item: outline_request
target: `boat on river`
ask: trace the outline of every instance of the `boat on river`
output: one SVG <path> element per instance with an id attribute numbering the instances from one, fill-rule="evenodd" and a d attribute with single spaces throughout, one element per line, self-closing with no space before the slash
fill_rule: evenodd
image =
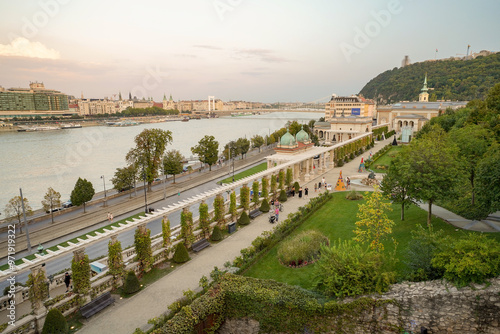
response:
<path id="1" fill-rule="evenodd" d="M 72 123 L 69 123 L 61 125 L 61 129 L 69 129 L 78 128 L 82 128 L 82 125 L 77 123 L 76 124 Z"/>

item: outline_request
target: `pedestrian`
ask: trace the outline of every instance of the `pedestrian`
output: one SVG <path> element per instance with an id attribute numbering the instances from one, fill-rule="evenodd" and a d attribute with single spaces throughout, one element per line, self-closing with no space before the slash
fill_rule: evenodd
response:
<path id="1" fill-rule="evenodd" d="M 108 222 L 111 222 L 111 215 L 109 211 L 107 214 L 107 218 Z"/>
<path id="2" fill-rule="evenodd" d="M 321 183 L 324 184 L 326 183 L 325 177 L 322 177 L 322 179 Z"/>
<path id="3" fill-rule="evenodd" d="M 308 187 L 305 187 L 304 192 L 305 199 L 306 198 L 308 198 L 308 191 L 309 193 Z"/>
<path id="4" fill-rule="evenodd" d="M 349 177 L 346 177 L 347 187 L 347 189 L 350 189 L 350 181 Z"/>
<path id="5" fill-rule="evenodd" d="M 315 192 L 317 192 L 317 185 L 315 182 L 314 187 Z"/>
<path id="6" fill-rule="evenodd" d="M 318 186 L 319 192 L 321 192 L 322 186 L 321 180 L 319 183 L 318 181 Z"/>
<path id="7" fill-rule="evenodd" d="M 180 190 L 178 193 L 178 197 L 180 197 Z"/>
<path id="8" fill-rule="evenodd" d="M 299 189 L 299 197 L 301 200 L 302 196 L 303 191 L 301 186 Z"/>
<path id="9" fill-rule="evenodd" d="M 71 281 L 71 277 L 67 271 L 65 274 L 65 276 L 64 280 L 66 287 L 66 292 L 70 291 L 69 290 L 70 283 Z"/>
<path id="10" fill-rule="evenodd" d="M 274 206 L 275 202 L 274 199 L 271 199 L 271 203 L 270 201 L 271 206 Z"/>
<path id="11" fill-rule="evenodd" d="M 278 222 L 279 216 L 279 208 L 277 205 L 275 208 L 275 218 L 276 222 Z"/>
<path id="12" fill-rule="evenodd" d="M 295 187 L 292 187 L 291 192 L 292 197 L 296 196 L 295 195 Z"/>
<path id="13" fill-rule="evenodd" d="M 279 209 L 279 201 L 277 198 L 274 202 L 275 209 L 277 206 Z"/>
<path id="14" fill-rule="evenodd" d="M 113 221 L 113 216 L 110 212 L 110 218 L 109 222 L 112 223 Z"/>

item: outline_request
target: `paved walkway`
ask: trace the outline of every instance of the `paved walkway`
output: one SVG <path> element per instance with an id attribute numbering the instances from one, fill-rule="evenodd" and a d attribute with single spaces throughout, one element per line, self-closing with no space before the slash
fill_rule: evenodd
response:
<path id="1" fill-rule="evenodd" d="M 105 333 L 133 333 L 135 328 L 148 329 L 151 325 L 147 324 L 147 320 L 161 315 L 166 312 L 169 305 L 183 295 L 183 291 L 190 289 L 194 290 L 198 288 L 200 279 L 204 274 L 207 278 L 215 266 L 223 268 L 225 262 L 231 261 L 240 254 L 240 250 L 249 246 L 254 239 L 264 231 L 272 230 L 274 225 L 269 224 L 267 214 L 263 214 L 252 221 L 250 225 L 243 227 L 220 243 L 214 244 L 197 254 L 191 254 L 192 259 L 169 274 L 147 287 L 137 295 L 127 299 L 118 300 L 111 306 L 84 322 L 84 326 L 79 332 L 84 334 Z M 344 177 L 349 176 L 352 181 L 365 176 L 358 173 L 360 159 L 357 158 L 341 167 L 332 169 L 323 174 L 317 174 L 309 181 L 301 184 L 303 188 L 307 186 L 309 190 L 309 197 L 316 197 L 319 193 L 314 193 L 314 184 L 319 182 L 324 176 L 327 183 L 335 185 L 341 169 Z M 280 219 L 295 211 L 306 203 L 307 199 L 300 199 L 296 196 L 284 203 L 284 211 L 280 215 Z M 433 213 L 453 224 L 457 222 L 457 215 L 452 216 L 444 209 L 439 210 L 433 205 Z M 370 151 L 374 153 L 393 140 L 389 139 L 379 143 Z M 372 188 L 351 183 L 352 188 L 358 190 L 368 190 Z"/>

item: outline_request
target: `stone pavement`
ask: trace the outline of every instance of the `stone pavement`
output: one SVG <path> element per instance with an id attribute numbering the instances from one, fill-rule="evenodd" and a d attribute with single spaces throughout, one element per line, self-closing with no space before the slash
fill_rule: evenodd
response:
<path id="1" fill-rule="evenodd" d="M 194 290 L 198 288 L 200 279 L 204 274 L 207 278 L 215 266 L 223 268 L 225 262 L 232 261 L 235 257 L 240 255 L 240 250 L 251 245 L 252 241 L 264 231 L 272 230 L 273 225 L 268 222 L 268 214 L 264 214 L 251 221 L 250 225 L 241 228 L 221 242 L 210 246 L 197 254 L 191 254 L 192 259 L 164 277 L 147 287 L 138 294 L 130 298 L 118 300 L 111 306 L 84 322 L 84 326 L 79 332 L 83 334 L 106 333 L 133 333 L 136 328 L 147 329 L 152 326 L 146 323 L 151 318 L 160 316 L 168 310 L 168 306 L 176 300 L 183 296 L 183 292 L 189 289 Z M 315 174 L 311 180 L 300 184 L 303 188 L 307 186 L 309 190 L 309 197 L 316 197 L 320 192 L 314 193 L 314 184 L 319 182 L 324 176 L 327 182 L 334 186 L 341 170 L 344 177 L 349 176 L 352 181 L 366 176 L 368 173 L 362 175 L 358 173 L 360 158 L 359 157 L 341 167 L 334 168 L 323 174 Z M 280 220 L 304 205 L 309 200 L 304 198 L 300 199 L 296 196 L 284 203 L 284 210 L 280 215 Z M 450 223 L 454 223 L 453 218 L 444 210 L 435 210 L 433 205 L 433 211 L 438 217 L 442 217 L 446 220 L 451 219 Z M 374 153 L 393 140 L 388 139 L 377 143 L 371 151 Z M 373 188 L 351 183 L 352 188 L 361 191 Z M 381 176 L 377 175 L 377 179 L 381 180 Z"/>

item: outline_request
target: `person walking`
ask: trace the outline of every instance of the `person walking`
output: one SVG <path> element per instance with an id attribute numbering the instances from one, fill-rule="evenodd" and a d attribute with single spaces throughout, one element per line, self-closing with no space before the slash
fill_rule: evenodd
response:
<path id="1" fill-rule="evenodd" d="M 314 191 L 317 192 L 317 185 L 315 182 L 314 187 Z"/>
<path id="2" fill-rule="evenodd" d="M 65 274 L 64 280 L 66 287 L 66 292 L 70 291 L 69 290 L 70 283 L 71 281 L 71 277 L 67 271 Z"/>
<path id="3" fill-rule="evenodd" d="M 111 215 L 109 211 L 107 214 L 107 219 L 110 224 L 111 221 Z"/>
<path id="4" fill-rule="evenodd" d="M 279 216 L 279 205 L 275 207 L 275 221 L 278 222 Z"/>
<path id="5" fill-rule="evenodd" d="M 308 197 L 308 191 L 309 193 L 308 187 L 305 187 L 304 190 L 304 195 L 307 200 Z"/>
<path id="6" fill-rule="evenodd" d="M 348 176 L 346 179 L 347 187 L 347 189 L 350 189 L 350 180 Z"/>
<path id="7" fill-rule="evenodd" d="M 299 189 L 299 199 L 301 199 L 302 198 L 303 190 L 301 186 Z"/>

